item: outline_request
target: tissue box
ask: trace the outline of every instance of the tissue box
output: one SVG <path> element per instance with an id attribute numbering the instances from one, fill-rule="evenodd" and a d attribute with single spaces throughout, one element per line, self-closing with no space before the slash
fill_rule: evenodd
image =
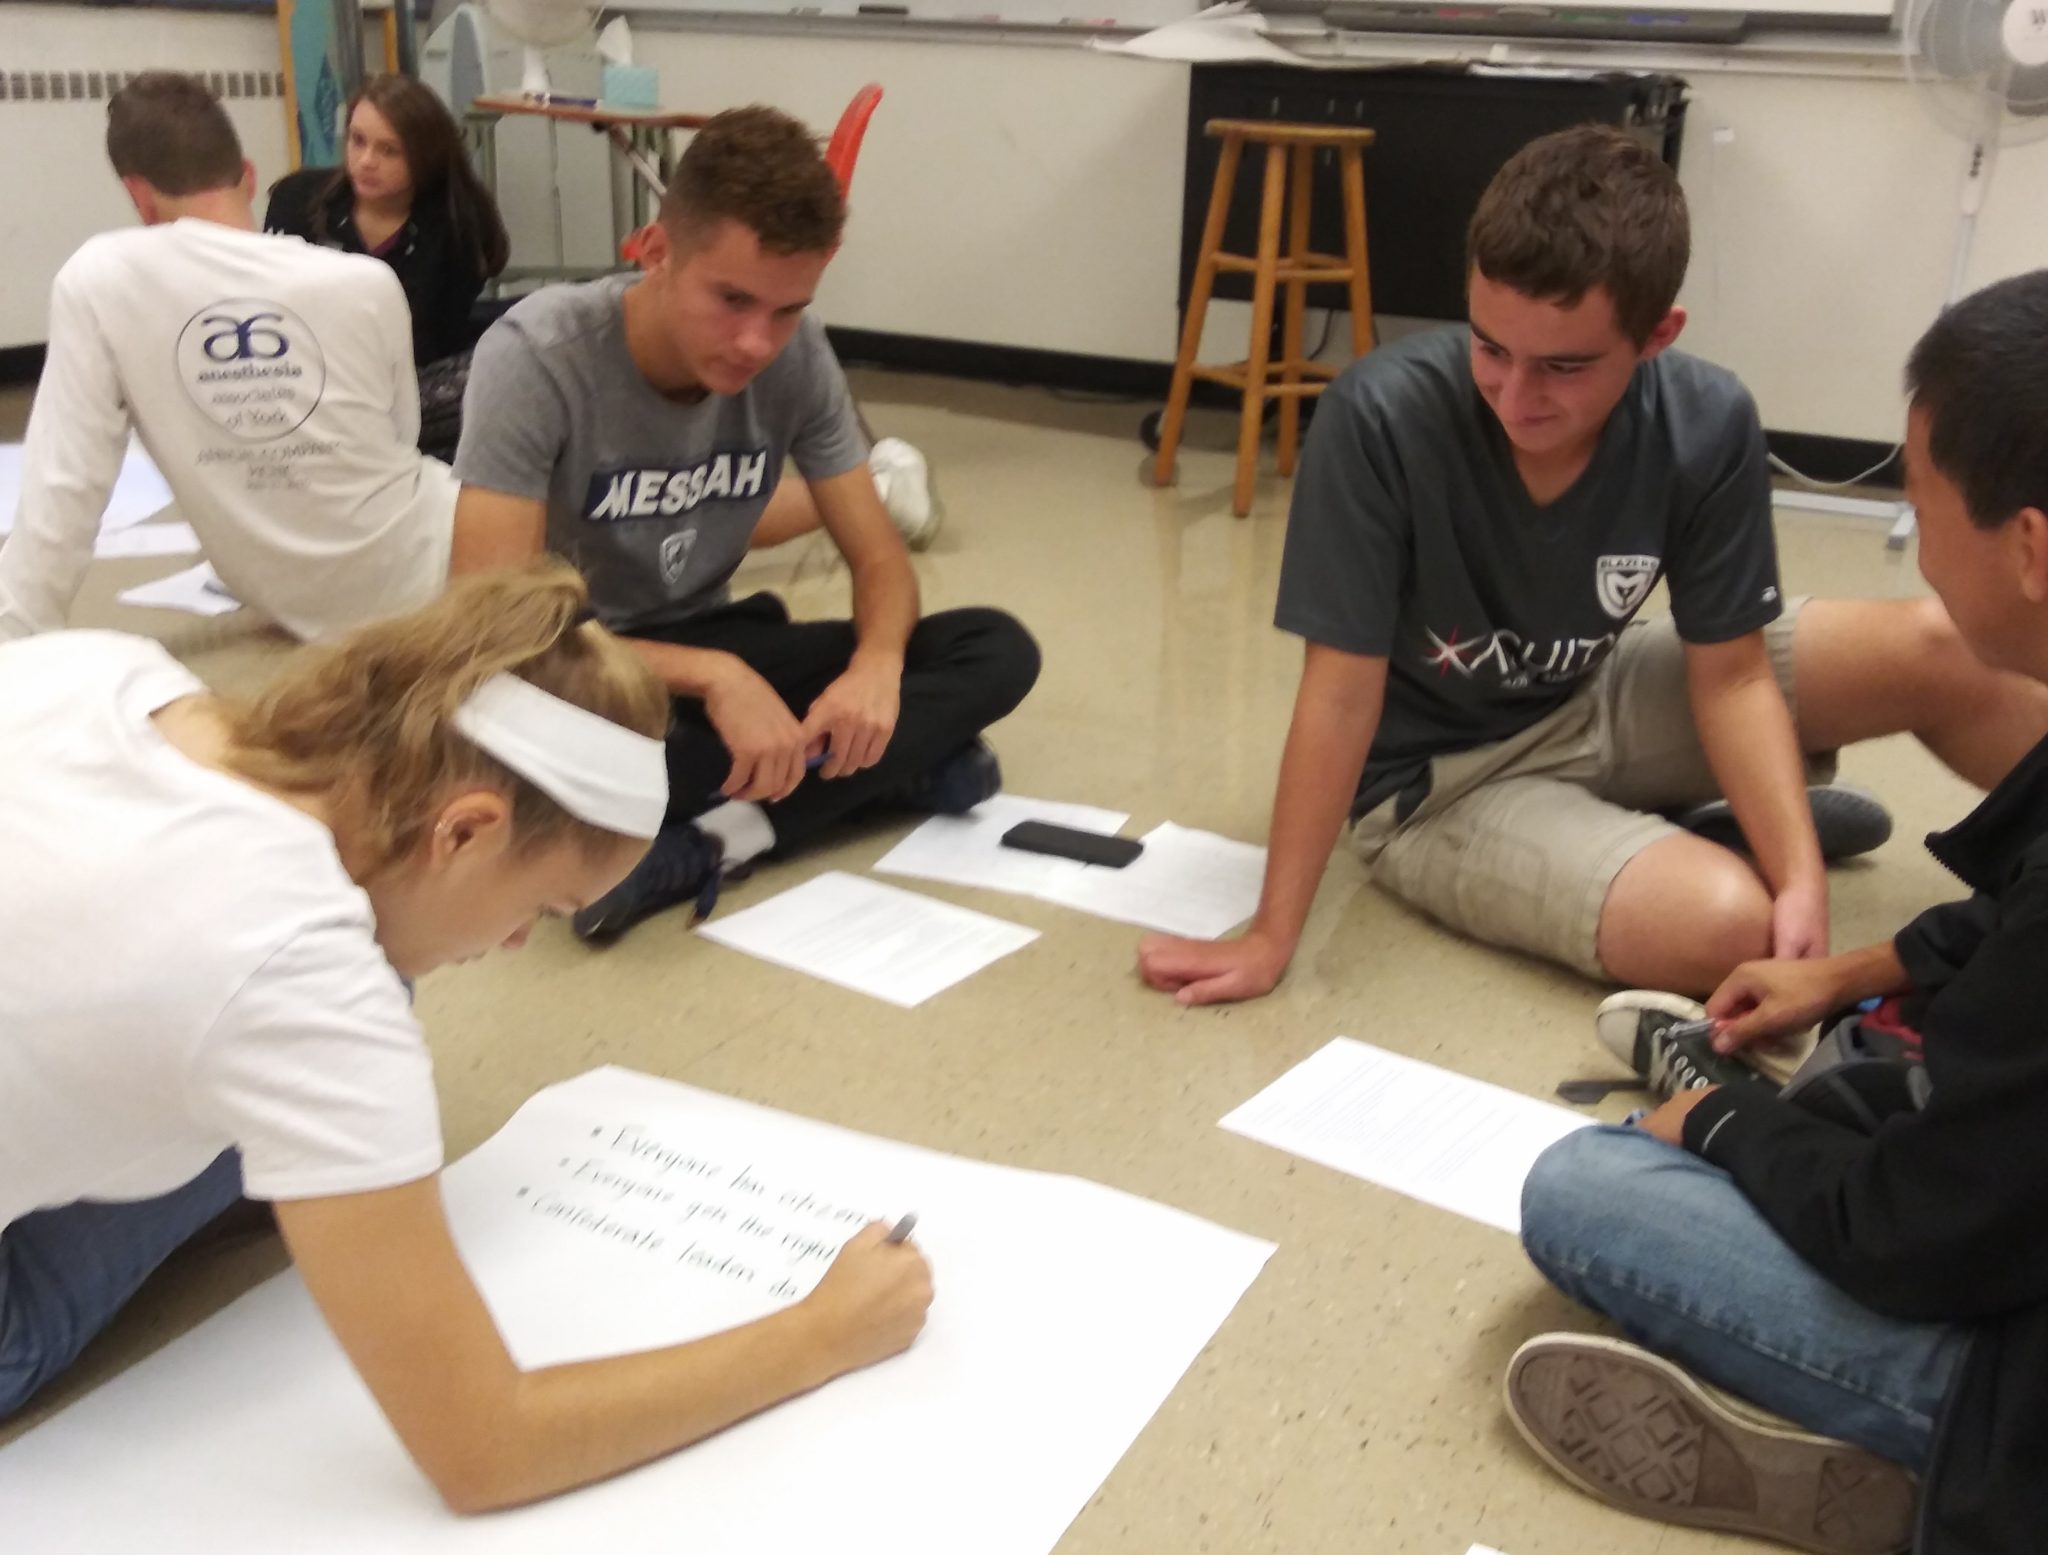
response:
<path id="1" fill-rule="evenodd" d="M 652 66 L 612 63 L 608 62 L 603 65 L 601 90 L 603 101 L 608 107 L 654 111 L 659 105 L 658 71 Z"/>

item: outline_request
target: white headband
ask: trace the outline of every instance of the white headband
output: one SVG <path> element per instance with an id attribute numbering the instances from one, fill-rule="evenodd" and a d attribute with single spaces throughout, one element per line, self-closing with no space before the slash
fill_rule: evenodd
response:
<path id="1" fill-rule="evenodd" d="M 519 677 L 500 672 L 487 679 L 453 715 L 454 726 L 474 744 L 535 785 L 579 820 L 606 830 L 649 840 L 658 833 L 669 801 L 664 742 L 640 734 L 553 695 Z"/>

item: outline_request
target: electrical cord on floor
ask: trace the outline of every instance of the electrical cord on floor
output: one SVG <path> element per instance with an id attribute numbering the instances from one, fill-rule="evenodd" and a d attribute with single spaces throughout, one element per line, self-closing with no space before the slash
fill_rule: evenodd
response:
<path id="1" fill-rule="evenodd" d="M 1903 444 L 1895 444 L 1878 462 L 1859 474 L 1837 481 L 1826 481 L 1800 471 L 1775 454 L 1767 455 L 1770 464 L 1778 472 L 1810 488 L 1826 491 L 1843 491 L 1855 487 L 1884 469 L 1900 454 Z"/>
<path id="2" fill-rule="evenodd" d="M 1039 388 L 1056 400 L 1066 403 L 1089 405 L 1124 405 L 1153 401 L 1157 395 L 1145 393 L 1127 393 L 1066 389 L 1058 386 L 1038 384 L 1010 383 L 1005 387 L 1028 388 Z"/>
<path id="3" fill-rule="evenodd" d="M 1332 333 L 1336 309 L 1324 309 L 1324 318 L 1321 334 L 1314 348 L 1306 353 L 1306 359 L 1311 360 L 1319 358 L 1328 345 Z M 1375 324 L 1375 343 L 1377 343 L 1377 332 Z"/>

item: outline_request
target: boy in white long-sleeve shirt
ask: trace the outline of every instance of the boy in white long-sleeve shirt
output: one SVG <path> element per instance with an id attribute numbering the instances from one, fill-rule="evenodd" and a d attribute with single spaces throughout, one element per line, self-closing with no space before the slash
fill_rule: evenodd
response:
<path id="1" fill-rule="evenodd" d="M 456 487 L 448 468 L 416 451 L 419 414 L 407 301 L 385 264 L 260 233 L 253 211 L 254 173 L 219 102 L 196 78 L 154 71 L 134 79 L 109 103 L 108 154 L 144 225 L 91 238 L 62 268 L 52 288 L 48 356 L 29 422 L 16 527 L 0 551 L 0 641 L 61 627 L 81 581 L 132 428 L 140 436 L 229 591 L 305 639 L 425 604 L 443 590 L 448 574 Z"/>

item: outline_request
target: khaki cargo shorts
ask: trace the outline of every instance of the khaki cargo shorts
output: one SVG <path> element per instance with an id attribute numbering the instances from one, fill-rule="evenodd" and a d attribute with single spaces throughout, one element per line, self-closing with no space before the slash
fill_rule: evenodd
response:
<path id="1" fill-rule="evenodd" d="M 1395 821 L 1398 799 L 1390 798 L 1352 824 L 1349 839 L 1375 884 L 1435 919 L 1476 939 L 1528 952 L 1606 981 L 1596 950 L 1600 913 L 1612 881 L 1632 856 L 1678 829 L 1661 814 L 1721 797 L 1692 720 L 1686 687 L 1683 645 L 1669 616 L 1627 627 L 1612 654 L 1564 706 L 1509 739 L 1432 760 L 1428 798 L 1406 820 Z M 1796 718 L 1791 643 L 1803 600 L 1794 600 L 1764 634 L 1776 678 Z M 1808 757 L 1809 783 L 1832 779 L 1834 759 Z"/>

